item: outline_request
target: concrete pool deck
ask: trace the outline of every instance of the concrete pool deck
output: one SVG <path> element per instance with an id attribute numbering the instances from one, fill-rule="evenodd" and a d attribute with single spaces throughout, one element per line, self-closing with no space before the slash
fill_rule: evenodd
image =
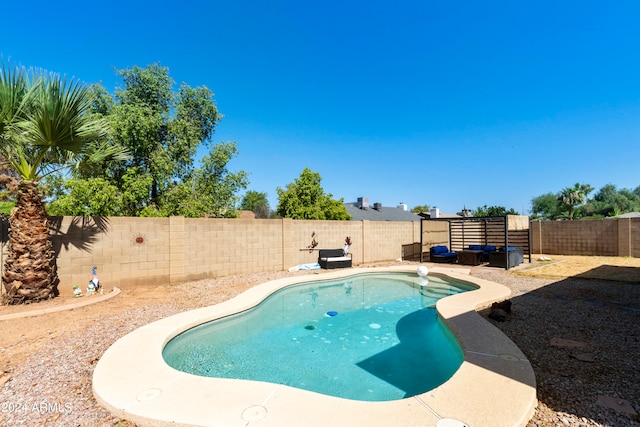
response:
<path id="1" fill-rule="evenodd" d="M 180 333 L 199 324 L 249 309 L 277 290 L 289 285 L 314 280 L 332 279 L 370 272 L 416 272 L 415 265 L 414 267 L 355 268 L 335 270 L 316 275 L 291 277 L 262 283 L 223 303 L 178 314 L 146 325 L 116 341 L 104 354 L 96 366 L 93 378 L 93 391 L 98 402 L 117 416 L 144 426 L 279 426 L 294 425 L 317 426 L 396 426 L 477 427 L 524 426 L 533 415 L 536 403 L 536 385 L 533 369 L 521 350 L 500 331 L 476 313 L 476 309 L 485 308 L 495 301 L 501 301 L 510 297 L 510 290 L 502 285 L 469 276 L 467 269 L 428 266 L 431 273 L 477 285 L 479 289 L 444 298 L 437 303 L 438 313 L 460 342 L 464 353 L 464 361 L 453 377 L 439 387 L 419 395 L 399 400 L 383 402 L 356 401 L 328 396 L 283 385 L 251 381 L 200 377 L 175 370 L 167 365 L 162 358 L 162 349 L 169 340 Z"/>

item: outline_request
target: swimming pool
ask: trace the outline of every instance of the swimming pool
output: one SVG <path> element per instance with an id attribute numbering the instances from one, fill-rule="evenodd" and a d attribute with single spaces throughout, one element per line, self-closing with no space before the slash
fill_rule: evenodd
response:
<path id="1" fill-rule="evenodd" d="M 279 290 L 253 309 L 195 327 L 173 338 L 164 348 L 163 357 L 169 365 L 181 371 L 201 376 L 253 380 L 281 384 L 343 398 L 370 401 L 380 401 L 400 399 L 423 393 L 438 386 L 450 378 L 462 363 L 463 355 L 459 344 L 437 315 L 435 307 L 437 301 L 443 297 L 475 289 L 472 285 L 432 275 L 427 279 L 412 273 L 369 273 L 349 277 L 295 285 Z"/>
<path id="2" fill-rule="evenodd" d="M 259 381 L 206 377 L 185 373 L 169 366 L 162 357 L 162 351 L 171 339 L 199 325 L 246 311 L 259 304 L 278 290 L 307 281 L 330 280 L 371 272 L 397 272 L 416 273 L 416 264 L 388 267 L 339 269 L 279 279 L 260 284 L 223 303 L 177 314 L 140 327 L 112 344 L 94 367 L 92 388 L 95 399 L 115 416 L 142 425 L 167 426 L 262 426 L 304 425 L 310 427 L 366 425 L 472 426 L 514 427 L 526 425 L 536 406 L 536 385 L 532 367 L 520 349 L 501 332 L 475 311 L 509 297 L 511 291 L 502 285 L 470 276 L 468 267 L 429 265 L 430 272 L 477 286 L 478 290 L 456 294 L 439 300 L 435 305 L 438 316 L 460 342 L 464 356 L 462 364 L 449 380 L 432 390 L 404 399 L 384 401 L 366 401 L 340 398 L 285 385 Z"/>

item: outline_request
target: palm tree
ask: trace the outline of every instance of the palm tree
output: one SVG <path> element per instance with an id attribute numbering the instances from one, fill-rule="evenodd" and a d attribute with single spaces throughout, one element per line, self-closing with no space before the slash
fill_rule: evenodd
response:
<path id="1" fill-rule="evenodd" d="M 559 193 L 557 198 L 567 210 L 569 220 L 573 219 L 574 214 L 576 207 L 584 203 L 588 195 L 594 189 L 588 184 L 584 184 L 576 183 L 573 188 L 565 188 Z"/>
<path id="2" fill-rule="evenodd" d="M 39 185 L 40 180 L 51 172 L 77 165 L 91 152 L 93 159 L 102 158 L 96 151 L 100 140 L 108 133 L 108 125 L 106 121 L 90 114 L 91 98 L 89 90 L 77 82 L 40 70 L 11 69 L 3 63 L 0 75 L 0 152 L 6 159 L 19 179 L 16 204 L 9 217 L 10 232 L 7 257 L 4 266 L 2 280 L 7 292 L 4 302 L 11 304 L 32 302 L 52 298 L 58 294 L 57 286 L 59 281 L 57 273 L 55 255 L 49 235 L 48 219 Z M 112 149 L 108 155 L 118 151 Z"/>

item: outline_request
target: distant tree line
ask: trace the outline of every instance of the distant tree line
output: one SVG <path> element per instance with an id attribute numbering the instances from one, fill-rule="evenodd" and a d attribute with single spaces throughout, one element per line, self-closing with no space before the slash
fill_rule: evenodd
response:
<path id="1" fill-rule="evenodd" d="M 491 206 L 483 205 L 485 206 L 479 207 L 472 211 L 472 216 L 477 217 L 503 216 L 508 215 L 520 215 L 515 209 L 511 208 L 508 209 L 502 206 Z"/>
<path id="2" fill-rule="evenodd" d="M 471 210 L 465 208 L 457 214 L 461 216 L 484 217 L 496 216 L 515 215 L 520 215 L 515 209 L 511 208 L 507 209 L 506 207 L 502 206 L 490 206 L 484 205 Z M 430 212 L 430 205 L 426 204 L 415 206 L 411 211 L 416 214 L 426 212 Z"/>
<path id="3" fill-rule="evenodd" d="M 587 184 L 576 183 L 573 187 L 567 187 L 556 193 L 547 193 L 532 199 L 532 206 L 531 215 L 532 219 L 552 220 L 571 219 L 598 219 L 615 216 L 630 212 L 640 211 L 640 185 L 633 190 L 624 188 L 619 189 L 613 184 L 606 184 L 589 199 L 589 195 L 594 191 L 593 187 Z"/>
<path id="4" fill-rule="evenodd" d="M 640 212 L 640 185 L 633 190 L 624 188 L 618 189 L 614 184 L 606 184 L 591 197 L 588 196 L 594 192 L 594 188 L 588 184 L 577 183 L 570 187 L 566 187 L 555 193 L 550 192 L 531 199 L 531 219 L 550 220 L 597 219 L 617 216 L 629 212 Z M 490 206 L 484 205 L 471 211 L 471 216 L 477 217 L 513 215 L 520 215 L 514 208 L 508 209 L 502 206 Z M 430 212 L 429 204 L 415 206 L 411 211 L 415 213 Z"/>

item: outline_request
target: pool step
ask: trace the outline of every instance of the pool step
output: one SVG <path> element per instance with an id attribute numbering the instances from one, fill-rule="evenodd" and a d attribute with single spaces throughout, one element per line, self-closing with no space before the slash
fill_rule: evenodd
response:
<path id="1" fill-rule="evenodd" d="M 441 298 L 447 296 L 453 295 L 461 292 L 461 291 L 443 287 L 433 286 L 421 286 L 420 289 L 420 294 L 424 296 L 429 297 Z"/>

